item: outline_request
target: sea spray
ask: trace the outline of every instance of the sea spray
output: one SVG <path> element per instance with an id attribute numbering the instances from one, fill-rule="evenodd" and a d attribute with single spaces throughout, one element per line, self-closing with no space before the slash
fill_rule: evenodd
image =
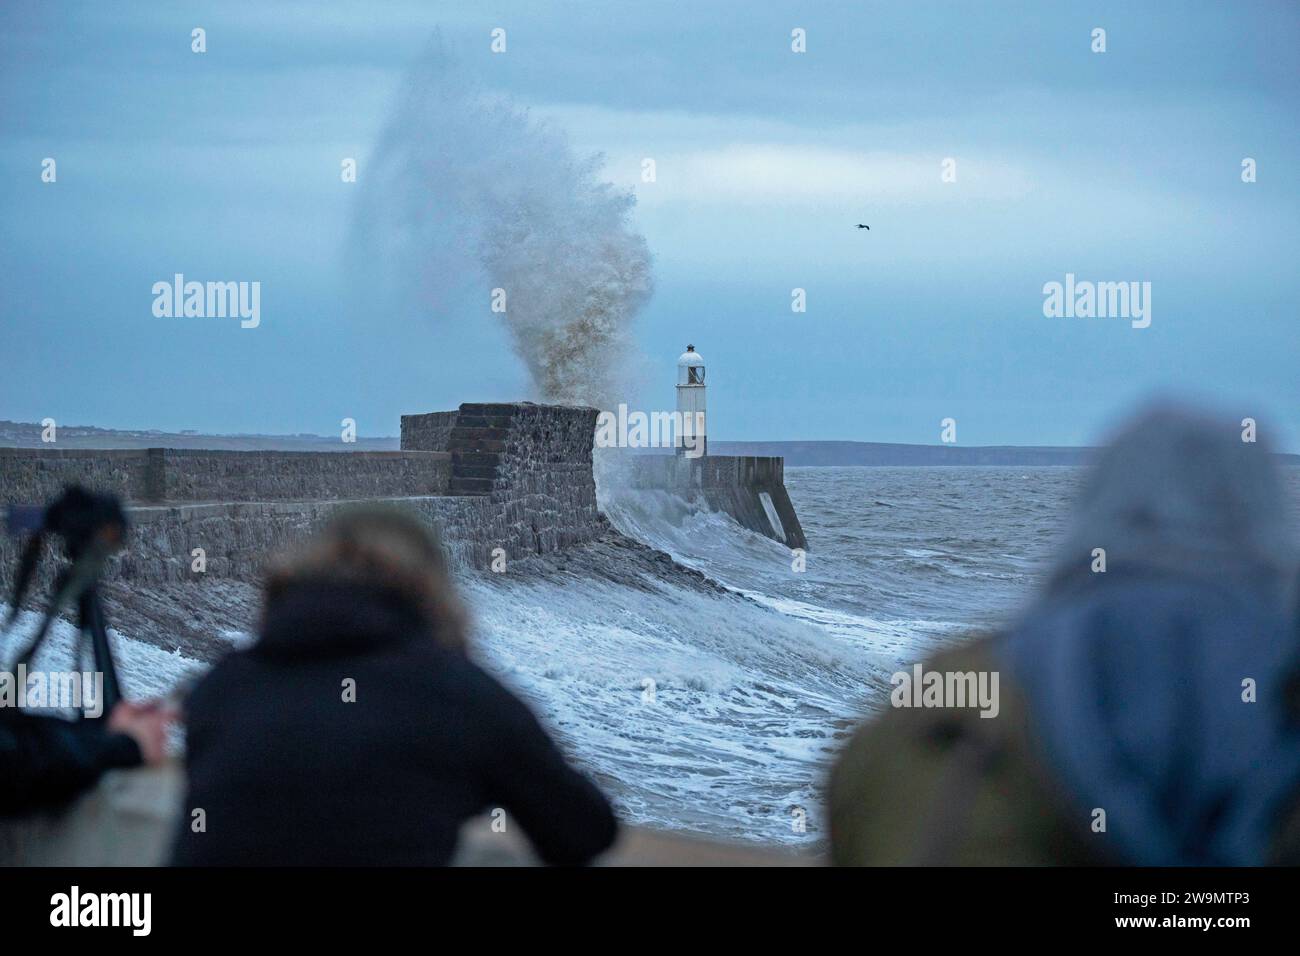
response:
<path id="1" fill-rule="evenodd" d="M 371 159 L 358 206 L 355 234 L 365 266 L 388 271 L 390 281 L 405 287 L 428 314 L 455 321 L 482 321 L 488 314 L 504 323 L 538 400 L 610 408 L 627 397 L 626 383 L 635 359 L 630 326 L 652 291 L 651 259 L 645 240 L 628 223 L 635 197 L 600 180 L 601 156 L 578 157 L 561 131 L 474 82 L 436 36 L 428 53 L 414 66 Z M 489 313 L 494 291 L 503 312 Z"/>

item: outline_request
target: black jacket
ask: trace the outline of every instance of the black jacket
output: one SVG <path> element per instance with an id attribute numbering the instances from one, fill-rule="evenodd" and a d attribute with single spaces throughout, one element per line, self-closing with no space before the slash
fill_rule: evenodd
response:
<path id="1" fill-rule="evenodd" d="M 186 706 L 189 791 L 174 857 L 176 865 L 442 865 L 451 861 L 461 823 L 487 809 L 504 808 L 506 827 L 522 827 L 545 862 L 582 864 L 611 845 L 618 827 L 610 806 L 594 784 L 571 768 L 526 706 L 461 653 L 442 648 L 410 605 L 384 591 L 300 584 L 271 603 L 258 644 L 222 659 L 195 688 Z M 344 702 L 346 681 L 355 681 L 355 702 Z M 195 832 L 195 819 L 205 819 L 205 832 Z"/>
<path id="2" fill-rule="evenodd" d="M 13 707 L 3 706 L 0 710 L 0 816 L 26 814 L 38 810 L 58 808 L 96 783 L 105 771 L 115 768 L 135 767 L 143 762 L 141 752 L 135 740 L 126 735 L 106 732 L 100 720 L 72 721 L 50 716 L 41 716 L 23 712 Z"/>

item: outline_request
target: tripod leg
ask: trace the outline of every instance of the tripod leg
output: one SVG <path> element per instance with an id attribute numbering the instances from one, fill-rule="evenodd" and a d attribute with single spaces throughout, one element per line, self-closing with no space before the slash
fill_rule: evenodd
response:
<path id="1" fill-rule="evenodd" d="M 34 637 L 25 650 L 20 652 L 15 661 L 15 668 L 19 665 L 30 666 L 37 652 L 43 643 L 54 622 L 58 617 L 61 608 L 67 597 L 68 573 L 64 571 L 56 575 L 53 599 Z"/>
<path id="2" fill-rule="evenodd" d="M 85 589 L 80 598 L 80 614 L 82 631 L 90 635 L 96 671 L 103 673 L 103 713 L 108 714 L 121 698 L 121 690 L 107 636 L 105 621 L 97 590 L 94 586 Z"/>

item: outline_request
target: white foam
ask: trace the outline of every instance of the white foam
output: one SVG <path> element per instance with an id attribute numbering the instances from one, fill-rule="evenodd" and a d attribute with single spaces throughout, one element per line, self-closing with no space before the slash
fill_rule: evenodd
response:
<path id="1" fill-rule="evenodd" d="M 165 697 L 180 684 L 203 672 L 207 665 L 174 651 L 167 651 L 155 645 L 133 639 L 111 628 L 108 635 L 124 697 L 140 701 Z M 51 672 L 88 669 L 91 665 L 87 648 L 79 661 L 77 654 L 83 643 L 78 628 L 63 619 L 53 623 L 41 648 L 33 660 L 31 669 Z M 0 637 L 0 667 L 11 669 L 15 658 L 34 638 L 44 614 L 21 610 L 14 626 Z M 0 604 L 0 616 L 8 617 L 8 605 Z"/>

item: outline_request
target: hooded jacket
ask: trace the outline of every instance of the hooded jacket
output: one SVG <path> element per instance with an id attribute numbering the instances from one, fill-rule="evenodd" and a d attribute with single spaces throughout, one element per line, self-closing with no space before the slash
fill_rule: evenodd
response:
<path id="1" fill-rule="evenodd" d="M 1293 613 L 1296 576 L 1294 534 L 1274 461 L 1266 444 L 1243 442 L 1230 417 L 1214 419 L 1178 407 L 1159 407 L 1137 419 L 1102 453 L 1082 491 L 1069 532 L 1040 599 L 994 649 L 1023 690 L 1041 751 L 1080 811 L 1104 810 L 1109 841 L 1124 861 L 1145 865 L 1244 865 L 1268 862 L 1279 822 L 1300 789 L 1300 732 L 1287 688 L 1300 660 Z M 1105 571 L 1096 571 L 1097 549 L 1104 549 Z"/>

